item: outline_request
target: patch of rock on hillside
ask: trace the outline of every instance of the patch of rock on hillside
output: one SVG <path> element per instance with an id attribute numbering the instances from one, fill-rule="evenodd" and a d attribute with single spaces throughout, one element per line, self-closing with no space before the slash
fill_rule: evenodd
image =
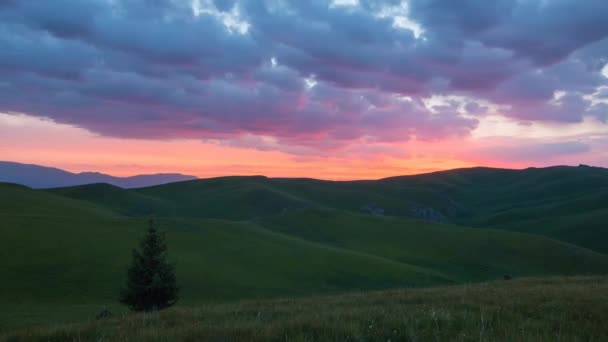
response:
<path id="1" fill-rule="evenodd" d="M 415 206 L 410 209 L 412 216 L 416 218 L 425 220 L 438 223 L 449 223 L 447 217 L 437 210 L 433 208 L 429 207 Z"/>
<path id="2" fill-rule="evenodd" d="M 366 204 L 360 207 L 359 209 L 363 212 L 372 215 L 381 216 L 385 215 L 385 210 L 374 203 L 369 203 L 371 204 Z"/>
<path id="3" fill-rule="evenodd" d="M 284 213 L 292 211 L 300 211 L 308 209 L 313 208 L 313 206 L 301 203 L 302 204 L 295 204 L 283 207 L 282 208 L 281 212 Z"/>

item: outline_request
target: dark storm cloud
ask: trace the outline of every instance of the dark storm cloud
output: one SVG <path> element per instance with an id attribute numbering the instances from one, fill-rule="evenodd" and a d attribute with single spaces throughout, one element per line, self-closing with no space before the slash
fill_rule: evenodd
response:
<path id="1" fill-rule="evenodd" d="M 412 17 L 422 23 L 428 30 L 429 35 L 439 40 L 444 40 L 457 46 L 468 40 L 478 41 L 486 46 L 501 48 L 513 52 L 518 56 L 529 58 L 537 65 L 546 65 L 560 61 L 578 48 L 607 37 L 608 23 L 605 19 L 608 9 L 608 3 L 602 0 L 575 1 L 567 0 L 537 1 L 533 0 L 525 1 L 500 0 L 494 1 L 473 0 L 453 1 L 431 0 L 411 0 L 410 7 Z"/>
<path id="2" fill-rule="evenodd" d="M 189 1 L 175 0 L 89 0 L 42 1 L 13 0 L 0 2 L 0 68 L 1 76 L 0 111 L 22 112 L 80 126 L 105 135 L 139 138 L 176 138 L 229 139 L 238 135 L 269 135 L 288 145 L 341 146 L 353 141 L 396 141 L 414 138 L 430 140 L 466 134 L 477 127 L 477 120 L 462 114 L 481 115 L 488 109 L 474 102 L 474 98 L 508 107 L 502 114 L 525 121 L 581 122 L 586 116 L 606 121 L 605 106 L 588 98 L 608 82 L 600 72 L 608 60 L 608 2 L 592 0 L 464 1 L 412 0 L 408 2 L 363 0 L 356 6 L 335 5 L 328 1 L 230 0 Z M 433 108 L 421 100 L 434 95 L 457 95 L 470 98 L 466 103 Z M 418 24 L 422 34 L 410 26 L 397 25 L 407 14 L 410 21 Z"/>

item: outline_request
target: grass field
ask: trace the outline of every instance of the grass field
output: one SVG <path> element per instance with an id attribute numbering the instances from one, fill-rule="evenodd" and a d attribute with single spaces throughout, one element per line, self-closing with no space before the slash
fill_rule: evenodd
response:
<path id="1" fill-rule="evenodd" d="M 73 322 L 92 317 L 104 307 L 122 315 L 126 310 L 116 303 L 132 249 L 142 235 L 149 217 L 156 217 L 168 240 L 170 258 L 177 263 L 177 276 L 182 289 L 179 305 L 173 314 L 181 315 L 192 307 L 212 305 L 213 311 L 237 301 L 283 297 L 294 298 L 396 288 L 416 288 L 497 280 L 508 274 L 514 277 L 563 276 L 608 274 L 608 242 L 607 170 L 598 168 L 555 167 L 546 169 L 508 170 L 477 168 L 372 181 L 334 182 L 306 179 L 271 179 L 264 177 L 228 177 L 182 182 L 147 188 L 126 190 L 103 184 L 44 190 L 35 190 L 11 184 L 0 184 L 0 331 Z M 415 208 L 426 208 L 445 217 L 451 223 L 443 224 L 416 218 Z M 371 206 L 382 209 L 385 215 L 370 215 L 365 208 Z M 576 279 L 575 284 L 585 283 L 595 292 L 595 284 Z M 525 284 L 542 284 L 538 281 L 520 281 L 522 291 Z M 593 278 L 603 284 L 604 278 Z"/>
<path id="2" fill-rule="evenodd" d="M 482 168 L 461 169 L 421 175 L 396 177 L 375 181 L 334 182 L 310 179 L 273 179 L 260 176 L 250 177 L 224 177 L 175 183 L 140 189 L 123 190 L 105 185 L 94 185 L 50 190 L 63 196 L 86 200 L 124 214 L 134 216 L 155 214 L 162 216 L 217 218 L 235 220 L 245 220 L 279 214 L 285 211 L 304 208 L 337 210 L 362 213 L 362 207 L 370 205 L 381 208 L 387 216 L 416 217 L 415 209 L 425 208 L 440 214 L 450 223 L 479 228 L 496 228 L 544 235 L 602 252 L 608 252 L 608 245 L 600 242 L 608 239 L 607 219 L 608 215 L 608 170 L 603 168 L 558 166 L 548 168 L 517 170 Z"/>
<path id="3" fill-rule="evenodd" d="M 501 277 L 505 274 L 519 276 L 561 274 L 566 275 L 600 273 L 607 271 L 605 255 L 540 236 L 489 229 L 477 229 L 418 220 L 357 214 L 319 210 L 299 210 L 273 216 L 259 220 L 262 226 L 286 234 L 336 247 L 363 252 L 440 271 L 458 282 L 487 280 Z"/>
<path id="4" fill-rule="evenodd" d="M 608 326 L 604 323 L 608 314 L 608 277 L 576 277 L 570 278 L 524 279 L 467 285 L 418 289 L 381 291 L 294 299 L 282 299 L 206 305 L 186 308 L 175 308 L 159 313 L 137 314 L 121 314 L 105 320 L 81 319 L 80 323 L 33 328 L 9 333 L 3 336 L 4 341 L 174 341 L 440 341 L 604 341 L 608 339 Z"/>
<path id="5" fill-rule="evenodd" d="M 12 206 L 27 207 L 29 203 L 38 203 L 28 215 L 0 211 L 2 221 L 0 247 L 0 269 L 4 278 L 0 285 L 0 299 L 3 304 L 0 314 L 0 328 L 71 317 L 71 309 L 88 307 L 92 312 L 105 305 L 112 305 L 123 282 L 131 249 L 135 246 L 145 227 L 145 220 L 128 218 L 89 208 L 87 204 L 12 186 L 5 193 L 10 195 Z M 350 290 L 404 286 L 417 286 L 454 282 L 438 272 L 364 253 L 331 247 L 290 237 L 262 229 L 254 224 L 207 219 L 161 219 L 160 223 L 167 236 L 172 259 L 177 262 L 183 302 L 190 303 L 283 295 L 301 295 L 313 293 L 333 293 Z M 55 317 L 45 317 L 48 311 L 55 311 Z M 25 313 L 22 318 L 12 310 Z M 42 203 L 49 203 L 51 210 Z"/>

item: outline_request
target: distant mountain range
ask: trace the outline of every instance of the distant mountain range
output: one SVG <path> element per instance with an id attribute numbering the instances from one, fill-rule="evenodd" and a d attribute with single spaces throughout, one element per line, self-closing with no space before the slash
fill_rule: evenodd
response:
<path id="1" fill-rule="evenodd" d="M 124 188 L 136 188 L 196 179 L 198 178 L 194 176 L 172 173 L 151 174 L 139 175 L 128 177 L 116 177 L 109 175 L 96 172 L 90 172 L 74 173 L 56 168 L 12 162 L 0 161 L 0 182 L 14 183 L 24 185 L 33 188 L 48 188 L 72 186 L 96 183 L 105 183 Z"/>

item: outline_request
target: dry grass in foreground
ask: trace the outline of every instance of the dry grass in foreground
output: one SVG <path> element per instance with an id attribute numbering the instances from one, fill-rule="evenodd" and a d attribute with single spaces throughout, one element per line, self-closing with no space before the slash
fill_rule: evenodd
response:
<path id="1" fill-rule="evenodd" d="M 479 284 L 421 289 L 390 290 L 355 294 L 294 299 L 255 301 L 190 308 L 175 308 L 160 313 L 136 314 L 90 322 L 17 331 L 3 337 L 7 341 L 497 341 L 608 341 L 608 277 L 574 277 L 570 278 L 548 278 L 520 279 Z"/>

